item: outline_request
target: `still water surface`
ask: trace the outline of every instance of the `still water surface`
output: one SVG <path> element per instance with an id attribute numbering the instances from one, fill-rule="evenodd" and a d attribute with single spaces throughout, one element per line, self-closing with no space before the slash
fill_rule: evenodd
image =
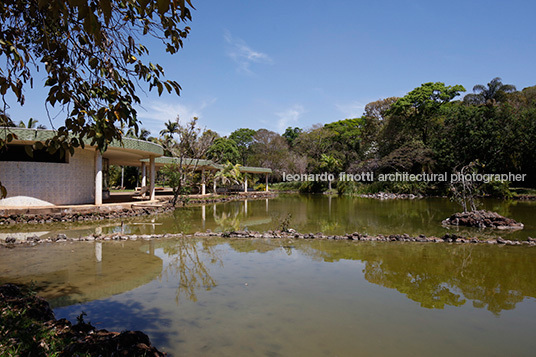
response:
<path id="1" fill-rule="evenodd" d="M 182 238 L 153 240 L 57 243 L 0 250 L 0 282 L 36 283 L 38 291 L 51 302 L 58 318 L 66 317 L 72 321 L 84 310 L 96 327 L 119 331 L 128 329 L 145 331 L 157 347 L 174 355 L 202 356 L 211 355 L 233 356 L 240 355 L 281 356 L 310 355 L 412 356 L 416 355 L 533 356 L 536 349 L 536 248 L 520 246 L 457 245 L 440 244 L 328 241 L 245 240 L 210 238 Z M 440 225 L 440 221 L 459 209 L 449 201 L 442 199 L 391 201 L 313 196 L 282 196 L 276 199 L 190 207 L 163 215 L 125 220 L 124 231 L 133 234 L 180 232 L 276 229 L 290 213 L 290 226 L 302 232 L 341 234 L 355 231 L 372 234 L 410 233 L 440 236 L 450 231 Z M 481 236 L 501 236 L 513 239 L 536 237 L 535 202 L 510 202 L 486 200 L 483 206 L 524 223 L 525 230 L 512 232 L 466 229 L 461 234 Z M 96 233 L 111 233 L 120 231 L 120 220 L 77 224 L 27 225 L 0 229 L 0 234 L 35 234 L 45 237 L 64 233 L 72 237 Z"/>
<path id="2" fill-rule="evenodd" d="M 525 224 L 525 229 L 513 232 L 462 228 L 446 228 L 441 226 L 441 221 L 459 210 L 459 206 L 447 199 L 435 198 L 412 200 L 380 200 L 361 198 L 291 195 L 283 195 L 275 199 L 241 201 L 182 208 L 170 213 L 157 216 L 133 218 L 124 220 L 124 232 L 130 234 L 192 233 L 209 229 L 213 231 L 225 231 L 243 229 L 262 231 L 278 229 L 285 218 L 290 217 L 290 227 L 304 233 L 313 233 L 340 234 L 356 232 L 372 234 L 404 234 L 416 235 L 420 234 L 442 236 L 448 232 L 457 232 L 468 236 L 491 237 L 501 236 L 508 239 L 518 239 L 523 240 L 530 236 L 536 237 L 536 202 L 504 201 L 489 199 L 483 201 L 481 208 L 495 211 L 505 216 L 513 218 Z M 98 221 L 100 222 L 38 225 L 26 225 L 15 227 L 0 227 L 0 237 L 16 233 L 24 235 L 38 235 L 44 238 L 56 236 L 59 232 L 71 237 L 77 237 L 97 233 L 109 233 L 120 232 L 121 221 Z"/>
<path id="3" fill-rule="evenodd" d="M 120 331 L 126 329 L 145 331 L 157 347 L 174 355 L 201 356 L 294 356 L 299 355 L 322 356 L 412 356 L 416 355 L 533 356 L 536 348 L 536 248 L 520 246 L 456 245 L 425 243 L 269 240 L 265 239 L 247 240 L 212 238 L 184 238 L 138 241 L 78 242 L 0 249 L 0 281 L 28 283 L 33 280 L 42 294 L 52 303 L 57 318 L 65 317 L 72 320 L 84 310 L 96 327 Z"/>

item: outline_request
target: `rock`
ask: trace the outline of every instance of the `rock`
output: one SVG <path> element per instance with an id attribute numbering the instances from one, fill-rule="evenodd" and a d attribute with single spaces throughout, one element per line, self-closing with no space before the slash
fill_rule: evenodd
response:
<path id="1" fill-rule="evenodd" d="M 478 211 L 464 212 L 458 212 L 441 222 L 442 224 L 447 225 L 466 226 L 484 228 L 507 229 L 521 229 L 524 227 L 522 223 L 516 221 L 510 218 L 504 217 L 495 212 L 483 210 L 476 210 Z"/>

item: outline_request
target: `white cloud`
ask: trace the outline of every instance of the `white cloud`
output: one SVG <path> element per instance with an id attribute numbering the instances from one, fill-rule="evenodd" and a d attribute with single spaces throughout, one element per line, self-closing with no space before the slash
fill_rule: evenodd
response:
<path id="1" fill-rule="evenodd" d="M 158 136 L 160 131 L 164 128 L 164 124 L 170 120 L 175 120 L 179 116 L 181 123 L 186 123 L 194 117 L 201 118 L 203 109 L 204 109 L 212 104 L 218 99 L 213 98 L 212 99 L 206 100 L 194 107 L 194 106 L 178 103 L 171 103 L 163 101 L 152 101 L 147 103 L 143 107 L 138 109 L 138 117 L 142 123 L 141 126 L 149 130 L 153 136 Z"/>
<path id="2" fill-rule="evenodd" d="M 262 52 L 255 51 L 250 47 L 241 39 L 233 37 L 229 31 L 224 31 L 224 38 L 228 46 L 227 50 L 227 54 L 238 66 L 238 70 L 245 73 L 252 74 L 250 67 L 252 63 L 272 63 L 272 59 L 266 54 Z"/>
<path id="3" fill-rule="evenodd" d="M 277 129 L 280 133 L 284 132 L 287 127 L 292 126 L 296 126 L 300 118 L 305 112 L 305 111 L 302 105 L 297 104 L 281 112 L 275 113 L 279 118 L 277 122 Z"/>
<path id="4" fill-rule="evenodd" d="M 345 119 L 348 119 L 352 118 L 361 117 L 364 111 L 364 107 L 366 106 L 366 102 L 364 105 L 362 102 L 354 101 L 353 102 L 341 104 L 336 104 L 337 109 L 344 115 Z"/>

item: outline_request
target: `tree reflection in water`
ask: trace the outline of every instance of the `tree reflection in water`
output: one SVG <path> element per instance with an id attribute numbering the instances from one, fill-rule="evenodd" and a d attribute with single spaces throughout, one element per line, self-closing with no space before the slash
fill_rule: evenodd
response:
<path id="1" fill-rule="evenodd" d="M 363 273 L 367 281 L 398 291 L 425 308 L 442 309 L 446 306 L 460 306 L 465 304 L 467 300 L 472 300 L 474 307 L 485 308 L 497 316 L 504 310 L 514 309 L 516 305 L 527 297 L 536 297 L 536 250 L 529 247 L 509 247 L 474 245 L 462 245 L 403 243 L 359 243 L 316 241 L 297 244 L 296 248 L 312 256 L 331 263 L 342 259 L 363 261 L 365 265 Z"/>
<path id="2" fill-rule="evenodd" d="M 200 289 L 208 291 L 217 286 L 217 283 L 210 273 L 207 263 L 213 264 L 218 264 L 222 267 L 223 263 L 215 248 L 217 243 L 208 239 L 202 239 L 182 238 L 171 242 L 163 247 L 163 251 L 170 259 L 169 263 L 163 269 L 159 279 L 165 278 L 167 281 L 171 278 L 178 278 L 178 286 L 175 298 L 176 304 L 178 305 L 182 296 L 186 296 L 190 301 L 197 302 L 197 296 L 196 291 Z"/>

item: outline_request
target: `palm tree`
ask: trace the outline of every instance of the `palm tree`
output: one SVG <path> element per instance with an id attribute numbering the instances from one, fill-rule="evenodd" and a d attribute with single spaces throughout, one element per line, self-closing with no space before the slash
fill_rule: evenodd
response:
<path id="1" fill-rule="evenodd" d="M 178 120 L 174 121 L 169 120 L 169 121 L 165 123 L 165 129 L 161 130 L 160 133 L 161 136 L 168 136 L 168 135 L 172 137 L 174 134 L 178 134 L 180 128 L 178 118 L 176 119 Z"/>
<path id="2" fill-rule="evenodd" d="M 516 86 L 508 84 L 503 84 L 500 77 L 496 77 L 489 82 L 486 86 L 480 84 L 474 85 L 473 90 L 474 94 L 469 94 L 464 97 L 463 101 L 467 104 L 480 105 L 484 104 L 491 105 L 498 103 L 505 100 L 507 93 L 511 93 L 516 91 Z"/>
<path id="3" fill-rule="evenodd" d="M 320 168 L 322 168 L 326 170 L 328 174 L 333 174 L 341 168 L 341 164 L 339 160 L 334 157 L 330 155 L 323 154 L 321 155 L 320 164 Z M 328 181 L 328 190 L 332 191 L 331 190 L 332 188 L 332 182 L 330 178 Z"/>
<path id="4" fill-rule="evenodd" d="M 242 177 L 240 170 L 241 165 L 239 164 L 234 165 L 228 161 L 223 167 L 222 169 L 215 174 L 215 180 L 219 180 L 224 187 L 230 184 L 240 184 Z"/>
<path id="5" fill-rule="evenodd" d="M 150 133 L 151 132 L 144 128 L 142 128 L 140 129 L 137 135 L 136 134 L 133 128 L 130 128 L 127 133 L 127 137 L 130 137 L 135 138 L 141 140 L 147 141 L 149 137 Z"/>
<path id="6" fill-rule="evenodd" d="M 27 123 L 25 123 L 21 120 L 18 125 L 19 128 L 34 128 L 41 129 L 45 129 L 47 128 L 43 125 L 38 125 L 37 127 L 38 120 L 31 118 L 30 118 Z"/>

